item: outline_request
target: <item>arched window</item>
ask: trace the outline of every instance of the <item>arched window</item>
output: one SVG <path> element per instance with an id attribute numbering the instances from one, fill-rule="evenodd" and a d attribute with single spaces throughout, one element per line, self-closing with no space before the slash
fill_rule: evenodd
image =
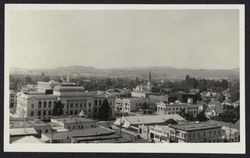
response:
<path id="1" fill-rule="evenodd" d="M 38 103 L 38 108 L 41 108 L 42 106 L 42 102 L 40 100 Z"/>
<path id="2" fill-rule="evenodd" d="M 45 100 L 43 103 L 43 107 L 46 108 L 47 108 L 47 102 Z"/>
<path id="3" fill-rule="evenodd" d="M 52 102 L 50 100 L 48 103 L 48 107 L 51 108 L 52 106 Z"/>

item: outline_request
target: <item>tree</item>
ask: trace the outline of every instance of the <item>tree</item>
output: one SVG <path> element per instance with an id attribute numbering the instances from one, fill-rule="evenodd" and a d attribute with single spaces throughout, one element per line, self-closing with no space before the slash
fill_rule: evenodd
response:
<path id="1" fill-rule="evenodd" d="M 177 113 L 188 121 L 194 121 L 194 119 L 192 115 L 189 113 L 185 111 L 187 110 L 184 109 L 182 109 Z"/>
<path id="2" fill-rule="evenodd" d="M 197 122 L 198 121 L 204 122 L 208 120 L 205 114 L 205 109 L 199 113 L 196 118 Z"/>
<path id="3" fill-rule="evenodd" d="M 108 121 L 110 118 L 111 109 L 109 105 L 109 103 L 107 99 L 106 98 L 103 102 L 102 106 L 100 107 L 97 118 L 100 120 L 104 121 Z"/>
<path id="4" fill-rule="evenodd" d="M 52 115 L 55 116 L 59 116 L 63 115 L 63 110 L 64 106 L 60 100 L 56 102 L 55 103 L 55 104 L 53 108 Z"/>

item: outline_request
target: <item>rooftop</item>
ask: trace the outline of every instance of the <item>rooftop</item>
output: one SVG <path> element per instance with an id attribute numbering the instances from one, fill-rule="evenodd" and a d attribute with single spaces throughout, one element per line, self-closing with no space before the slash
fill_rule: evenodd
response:
<path id="1" fill-rule="evenodd" d="M 170 127 L 181 130 L 186 131 L 190 131 L 203 130 L 216 128 L 220 128 L 221 126 L 216 124 L 212 124 L 205 122 L 201 122 L 203 123 L 199 122 L 199 123 L 194 122 L 190 122 L 188 123 L 180 124 L 170 125 Z"/>
<path id="2" fill-rule="evenodd" d="M 76 130 L 68 131 L 53 133 L 53 140 L 54 139 L 65 139 L 69 137 L 69 138 L 74 137 L 86 137 L 102 135 L 114 134 L 114 131 L 109 130 L 105 128 L 99 127 L 95 127 L 97 128 L 92 128 L 80 130 Z M 52 136 L 51 134 L 44 134 L 48 137 L 51 138 Z"/>
<path id="3" fill-rule="evenodd" d="M 163 123 L 170 119 L 172 119 L 176 121 L 185 121 L 185 119 L 178 114 L 173 114 L 169 115 L 154 115 L 138 116 L 132 116 L 124 117 L 125 120 L 129 122 L 133 125 L 138 124 L 148 124 L 159 123 Z"/>
<path id="4" fill-rule="evenodd" d="M 37 134 L 36 130 L 33 128 L 12 128 L 14 129 L 10 129 L 10 135 L 12 136 L 27 135 L 33 135 Z"/>
<path id="5" fill-rule="evenodd" d="M 69 123 L 84 122 L 91 122 L 95 120 L 85 118 L 77 117 L 63 117 L 61 118 L 51 118 L 54 120 L 65 123 Z"/>
<path id="6" fill-rule="evenodd" d="M 210 121 L 206 121 L 211 124 L 216 124 L 222 126 L 230 127 L 231 125 L 231 128 L 238 129 L 240 129 L 240 125 L 235 123 L 235 124 L 230 123 L 232 124 L 228 123 L 230 122 L 225 122 L 213 120 L 208 120 Z"/>
<path id="7" fill-rule="evenodd" d="M 22 144 L 33 143 L 31 144 L 36 143 L 41 144 L 45 142 L 43 142 L 39 139 L 33 136 L 27 136 L 23 137 L 11 143 L 16 144 Z"/>

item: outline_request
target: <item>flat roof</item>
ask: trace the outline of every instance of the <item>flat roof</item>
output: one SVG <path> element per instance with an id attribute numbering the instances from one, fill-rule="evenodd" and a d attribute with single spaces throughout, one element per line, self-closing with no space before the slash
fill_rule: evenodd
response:
<path id="1" fill-rule="evenodd" d="M 208 122 L 201 122 L 203 123 L 199 122 L 199 123 L 194 122 L 190 122 L 188 123 L 180 124 L 172 125 L 168 126 L 170 127 L 185 131 L 190 131 L 203 130 L 217 128 L 221 128 L 221 126 L 216 124 L 206 123 Z"/>
<path id="2" fill-rule="evenodd" d="M 111 134 L 115 133 L 115 132 L 102 127 L 95 127 L 97 128 L 92 128 L 77 130 L 67 131 L 61 132 L 57 132 L 53 133 L 53 139 L 63 139 L 75 137 L 85 137 L 96 136 L 100 135 Z M 43 134 L 50 138 L 52 138 L 52 134 L 51 133 L 49 134 Z"/>
<path id="3" fill-rule="evenodd" d="M 65 123 L 69 123 L 84 122 L 91 122 L 95 120 L 85 118 L 77 117 L 63 117 L 61 118 L 51 118 L 54 120 Z"/>
<path id="4" fill-rule="evenodd" d="M 49 124 L 44 122 L 40 120 L 30 120 L 26 121 L 22 120 L 11 120 L 10 123 L 10 128 L 24 128 L 38 126 L 48 126 Z"/>
<path id="5" fill-rule="evenodd" d="M 26 135 L 32 135 L 37 134 L 36 130 L 33 128 L 12 128 L 14 129 L 10 129 L 10 134 L 11 136 Z"/>
<path id="6" fill-rule="evenodd" d="M 131 124 L 131 125 L 142 124 L 150 124 L 159 123 L 163 123 L 170 119 L 172 119 L 176 121 L 185 121 L 185 119 L 178 114 L 171 114 L 167 115 L 151 115 L 135 116 L 131 116 L 125 117 L 123 118 Z"/>

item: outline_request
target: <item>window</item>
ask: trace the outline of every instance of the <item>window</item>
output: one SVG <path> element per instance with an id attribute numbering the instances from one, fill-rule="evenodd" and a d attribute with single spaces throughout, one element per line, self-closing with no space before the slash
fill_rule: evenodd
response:
<path id="1" fill-rule="evenodd" d="M 51 115 L 51 110 L 49 110 L 48 113 L 48 115 Z"/>
<path id="2" fill-rule="evenodd" d="M 71 102 L 70 107 L 73 108 L 73 103 L 72 104 Z"/>
<path id="3" fill-rule="evenodd" d="M 102 100 L 99 100 L 99 105 L 103 104 L 102 103 Z"/>
<path id="4" fill-rule="evenodd" d="M 38 103 L 38 108 L 41 108 L 42 104 L 40 100 Z"/>
<path id="5" fill-rule="evenodd" d="M 43 115 L 46 116 L 46 111 L 43 111 Z"/>
<path id="6" fill-rule="evenodd" d="M 70 115 L 73 115 L 73 111 L 71 109 L 70 111 Z"/>
<path id="7" fill-rule="evenodd" d="M 206 132 L 204 132 L 204 138 L 206 136 Z"/>
<path id="8" fill-rule="evenodd" d="M 52 103 L 53 102 L 49 101 L 48 106 L 50 109 L 52 107 Z"/>
<path id="9" fill-rule="evenodd" d="M 41 116 L 41 111 L 38 111 L 38 116 Z"/>
<path id="10" fill-rule="evenodd" d="M 43 103 L 43 107 L 46 108 L 47 108 L 47 102 L 45 100 Z"/>
<path id="11" fill-rule="evenodd" d="M 91 103 L 87 104 L 90 106 L 88 107 L 91 107 Z"/>
<path id="12" fill-rule="evenodd" d="M 75 106 L 75 108 L 78 108 L 78 103 L 76 103 Z"/>
<path id="13" fill-rule="evenodd" d="M 209 131 L 209 136 L 211 136 L 211 131 Z"/>
<path id="14" fill-rule="evenodd" d="M 81 103 L 80 103 L 80 107 L 81 109 L 83 104 Z"/>
<path id="15" fill-rule="evenodd" d="M 193 133 L 193 138 L 195 138 L 195 133 Z"/>
<path id="16" fill-rule="evenodd" d="M 78 113 L 78 110 L 75 110 L 75 115 L 79 114 Z"/>
<path id="17" fill-rule="evenodd" d="M 48 133 L 48 130 L 46 128 L 45 133 Z"/>
<path id="18" fill-rule="evenodd" d="M 31 108 L 34 108 L 34 104 L 31 104 Z"/>
<path id="19" fill-rule="evenodd" d="M 34 112 L 32 110 L 30 115 L 33 116 L 34 116 Z"/>
<path id="20" fill-rule="evenodd" d="M 94 104 L 95 104 L 96 107 L 97 105 L 97 101 L 96 99 Z"/>
<path id="21" fill-rule="evenodd" d="M 91 109 L 89 109 L 89 114 L 91 111 Z"/>

